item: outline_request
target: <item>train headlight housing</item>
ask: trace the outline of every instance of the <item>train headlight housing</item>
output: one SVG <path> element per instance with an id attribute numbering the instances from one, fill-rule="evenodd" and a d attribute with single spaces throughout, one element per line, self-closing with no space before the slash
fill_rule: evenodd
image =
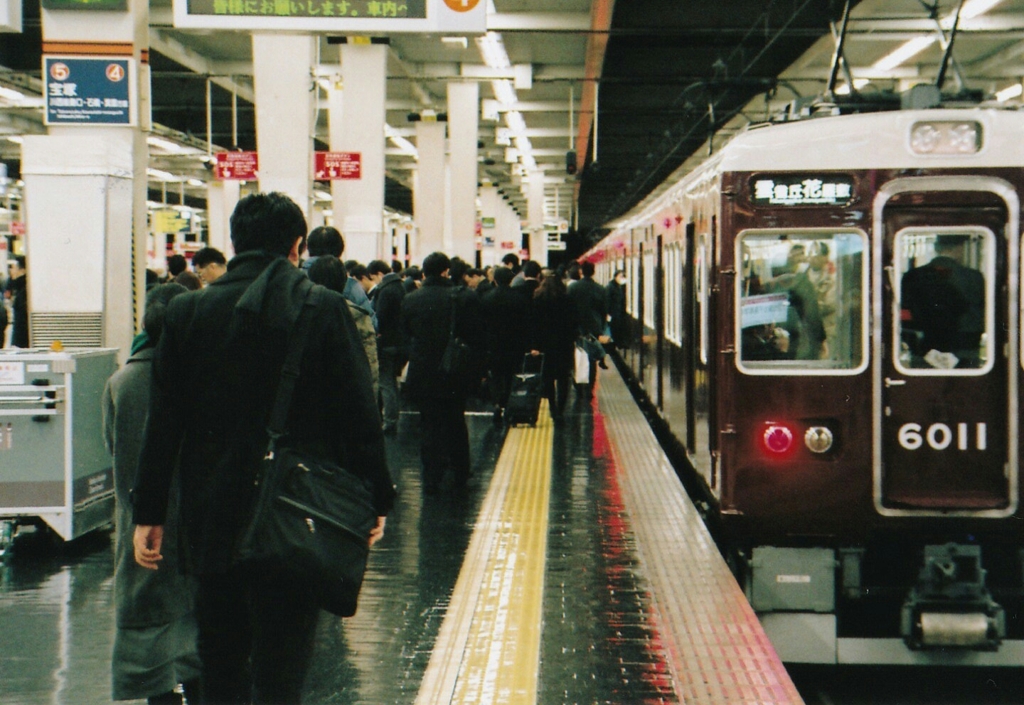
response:
<path id="1" fill-rule="evenodd" d="M 768 422 L 765 427 L 762 438 L 764 448 L 771 453 L 777 455 L 781 455 L 790 451 L 793 447 L 794 435 L 792 431 L 788 426 L 778 423 Z"/>
<path id="2" fill-rule="evenodd" d="M 910 149 L 916 154 L 974 154 L 980 150 L 982 143 L 982 128 L 979 122 L 972 121 L 926 121 L 913 123 L 910 135 Z"/>
<path id="3" fill-rule="evenodd" d="M 827 427 L 821 426 L 814 426 L 807 429 L 804 436 L 804 441 L 807 448 L 812 452 L 818 454 L 824 453 L 832 448 L 834 441 L 834 437 L 831 431 Z"/>

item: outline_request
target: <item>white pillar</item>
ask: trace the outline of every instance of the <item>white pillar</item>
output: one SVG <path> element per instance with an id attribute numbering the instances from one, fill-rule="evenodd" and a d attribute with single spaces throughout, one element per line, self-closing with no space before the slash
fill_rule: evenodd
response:
<path id="1" fill-rule="evenodd" d="M 457 255 L 472 264 L 475 257 L 475 228 L 477 213 L 476 204 L 478 176 L 477 153 L 479 107 L 479 87 L 476 82 L 458 83 L 451 82 L 447 87 L 450 154 L 450 192 L 452 240 L 451 255 Z"/>
<path id="2" fill-rule="evenodd" d="M 257 142 L 259 158 L 259 185 L 262 192 L 279 191 L 291 197 L 308 217 L 310 212 L 312 173 L 312 113 L 311 68 L 314 63 L 315 39 L 307 35 L 274 34 L 254 32 L 252 36 Z"/>
<path id="3" fill-rule="evenodd" d="M 208 184 L 207 195 L 207 241 L 210 247 L 220 250 L 229 260 L 234 253 L 230 238 L 230 217 L 240 197 L 240 182 L 235 180 L 226 180 L 222 181 L 211 179 Z"/>
<path id="4" fill-rule="evenodd" d="M 528 175 L 527 203 L 528 213 L 530 253 L 530 258 L 545 267 L 547 266 L 547 247 L 546 234 L 544 230 L 544 171 L 536 170 Z"/>
<path id="5" fill-rule="evenodd" d="M 482 227 L 482 234 L 483 240 L 481 262 L 483 266 L 492 265 L 499 262 L 504 253 L 501 248 L 502 236 L 502 228 L 507 217 L 504 202 L 494 186 L 484 186 L 480 189 L 479 196 L 481 204 L 480 218 L 485 224 L 487 219 L 493 219 L 494 228 Z"/>
<path id="6" fill-rule="evenodd" d="M 412 259 L 418 261 L 428 254 L 444 249 L 445 197 L 445 172 L 446 166 L 445 143 L 446 123 L 421 121 L 415 124 L 418 161 L 414 193 L 414 211 L 418 237 L 412 244 Z"/>
<path id="7" fill-rule="evenodd" d="M 384 137 L 387 47 L 383 45 L 366 45 L 346 44 L 341 47 L 341 73 L 344 93 L 339 134 L 330 133 L 331 151 L 360 153 L 361 175 L 359 179 L 332 181 L 334 225 L 343 233 L 346 242 L 345 259 L 357 259 L 365 264 L 383 254 L 383 220 L 385 173 Z"/>
<path id="8" fill-rule="evenodd" d="M 90 47 L 100 44 L 122 47 L 122 53 L 94 57 L 113 60 L 129 59 L 134 70 L 127 78 L 136 82 L 131 96 L 136 126 L 52 125 L 47 136 L 25 136 L 22 148 L 22 173 L 25 184 L 25 252 L 27 256 L 30 344 L 43 347 L 58 339 L 67 347 L 119 347 L 121 360 L 125 360 L 143 310 L 147 232 L 146 203 L 148 149 L 144 132 L 150 128 L 149 72 L 141 57 L 148 49 L 148 1 L 129 0 L 127 13 L 90 13 L 42 10 L 43 40 L 68 44 L 66 51 L 88 57 Z"/>

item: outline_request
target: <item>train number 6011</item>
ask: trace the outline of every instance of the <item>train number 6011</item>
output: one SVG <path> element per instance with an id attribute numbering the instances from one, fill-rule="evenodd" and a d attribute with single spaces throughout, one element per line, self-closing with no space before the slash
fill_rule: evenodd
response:
<path id="1" fill-rule="evenodd" d="M 953 444 L 955 438 L 957 449 L 962 451 L 969 450 L 969 423 L 956 423 L 955 433 L 948 424 L 941 423 L 935 423 L 929 426 L 926 432 L 922 436 L 922 425 L 915 423 L 906 423 L 900 427 L 898 435 L 899 442 L 902 447 L 912 451 L 921 448 L 925 442 L 933 449 L 940 451 L 945 450 Z M 987 432 L 986 423 L 981 422 L 975 424 L 974 441 L 974 448 L 982 451 L 987 449 Z"/>

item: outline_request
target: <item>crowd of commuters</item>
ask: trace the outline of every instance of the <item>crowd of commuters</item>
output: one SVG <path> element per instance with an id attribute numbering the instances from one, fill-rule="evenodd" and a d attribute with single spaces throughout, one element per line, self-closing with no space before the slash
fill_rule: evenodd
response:
<path id="1" fill-rule="evenodd" d="M 117 519 L 115 594 L 118 604 L 113 666 L 114 699 L 147 698 L 149 703 L 298 703 L 312 652 L 320 605 L 312 585 L 281 569 L 250 570 L 235 561 L 235 544 L 253 509 L 254 471 L 267 447 L 267 424 L 291 333 L 313 282 L 323 287 L 296 381 L 286 432 L 290 441 L 360 475 L 371 490 L 379 520 L 367 541 L 379 540 L 396 494 L 386 462 L 385 437 L 396 433 L 403 400 L 419 410 L 423 495 L 440 493 L 449 473 L 452 492 L 468 483 L 472 469 L 465 409 L 471 395 L 491 401 L 499 426 L 514 378 L 528 357 L 543 355 L 543 382 L 553 418 L 560 422 L 572 384 L 575 350 L 582 336 L 607 341 L 617 304 L 593 279 L 594 266 L 584 262 L 576 278 L 509 255 L 498 265 L 482 270 L 437 251 L 425 257 L 420 267 L 346 260 L 343 234 L 327 225 L 308 233 L 302 211 L 285 195 L 274 193 L 243 197 L 230 219 L 233 259 L 209 247 L 195 252 L 191 264 L 169 257 L 167 280 L 148 289 L 143 327 L 126 366 L 110 379 L 104 397 L 104 430 L 114 461 Z M 597 355 L 580 397 L 589 395 L 603 354 Z M 458 366 L 445 361 L 455 343 L 466 353 Z"/>

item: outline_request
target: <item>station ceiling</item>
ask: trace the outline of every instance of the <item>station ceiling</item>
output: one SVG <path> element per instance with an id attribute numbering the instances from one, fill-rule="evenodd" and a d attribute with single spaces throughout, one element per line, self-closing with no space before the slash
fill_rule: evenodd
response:
<path id="1" fill-rule="evenodd" d="M 416 138 L 410 116 L 446 112 L 446 87 L 449 81 L 481 81 L 480 180 L 495 183 L 522 215 L 527 215 L 522 160 L 514 161 L 503 142 L 511 110 L 522 116 L 534 161 L 544 173 L 548 217 L 573 222 L 583 240 L 597 237 L 608 224 L 656 193 L 658 185 L 676 170 L 689 168 L 748 124 L 761 121 L 787 108 L 800 109 L 826 91 L 846 4 L 841 0 L 721 0 L 713 3 L 670 0 L 492 0 L 487 29 L 499 35 L 512 66 L 529 67 L 529 81 L 515 87 L 514 103 L 496 103 L 499 80 L 512 78 L 516 71 L 488 68 L 474 36 L 462 43 L 431 35 L 391 35 L 388 52 L 387 121 L 392 138 L 387 145 L 387 205 L 409 213 Z M 204 153 L 208 133 L 215 149 L 255 149 L 251 40 L 244 32 L 175 29 L 169 0 L 150 0 L 150 40 L 155 132 L 194 148 L 183 154 L 151 148 L 151 167 L 180 178 L 169 184 L 155 179 L 151 186 L 202 199 L 203 189 L 182 180 L 210 178 L 197 156 Z M 853 98 L 897 93 L 918 82 L 935 80 L 960 0 L 851 0 L 843 47 L 844 69 L 837 72 L 833 88 L 842 93 L 854 81 Z M 944 88 L 948 93 L 969 90 L 986 97 L 1020 84 L 1024 69 L 1024 0 L 965 0 Z M 0 85 L 38 98 L 41 36 L 38 0 L 25 0 L 23 33 L 0 35 Z M 40 108 L 20 105 L 0 93 L 0 136 L 43 131 Z M 339 46 L 323 35 L 311 88 L 324 96 L 316 81 L 330 81 L 339 61 Z M 0 157 L 17 176 L 19 155 L 17 143 L 0 138 Z M 913 40 L 921 50 L 897 63 L 884 59 Z M 327 116 L 323 110 L 317 126 L 322 148 L 326 149 Z M 567 153 L 575 152 L 575 174 L 567 173 Z M 212 119 L 207 126 L 207 83 Z"/>

